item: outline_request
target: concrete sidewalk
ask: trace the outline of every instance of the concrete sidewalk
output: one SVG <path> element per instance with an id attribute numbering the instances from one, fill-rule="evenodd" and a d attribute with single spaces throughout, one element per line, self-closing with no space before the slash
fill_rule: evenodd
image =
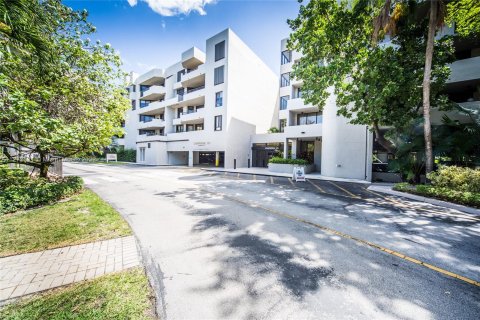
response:
<path id="1" fill-rule="evenodd" d="M 251 174 L 267 176 L 281 177 L 292 178 L 292 174 L 274 172 L 270 172 L 267 168 L 252 167 L 250 168 L 239 168 L 235 169 L 215 168 L 201 168 L 202 170 L 218 172 L 224 172 L 246 174 Z M 339 178 L 323 176 L 319 173 L 308 173 L 310 174 L 305 174 L 305 178 L 313 180 L 325 180 L 341 182 L 348 182 L 355 183 L 370 184 L 370 182 L 365 180 Z"/>
<path id="2" fill-rule="evenodd" d="M 0 303 L 6 300 L 85 280 L 99 277 L 105 274 L 122 270 L 140 265 L 140 260 L 135 240 L 133 236 L 119 238 L 59 248 L 55 249 L 0 258 Z"/>

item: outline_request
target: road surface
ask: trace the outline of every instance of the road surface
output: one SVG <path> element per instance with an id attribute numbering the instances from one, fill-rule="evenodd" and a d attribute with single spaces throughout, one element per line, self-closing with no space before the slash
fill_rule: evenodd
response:
<path id="1" fill-rule="evenodd" d="M 372 193 L 362 184 L 321 181 L 294 182 L 286 178 L 208 172 L 194 168 L 148 167 L 132 165 L 121 166 L 65 163 L 65 173 L 84 177 L 86 185 L 115 207 L 128 221 L 139 241 L 148 273 L 157 295 L 157 310 L 162 320 L 171 319 L 480 319 L 480 287 L 474 284 L 480 280 L 480 218 L 453 210 L 401 198 Z"/>

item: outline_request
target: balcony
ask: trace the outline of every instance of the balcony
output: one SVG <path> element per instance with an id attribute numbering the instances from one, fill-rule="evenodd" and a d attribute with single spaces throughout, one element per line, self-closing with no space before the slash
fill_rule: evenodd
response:
<path id="1" fill-rule="evenodd" d="M 137 142 L 145 142 L 162 141 L 167 141 L 167 136 L 158 134 L 152 135 L 142 134 L 144 135 L 138 135 L 137 138 Z"/>
<path id="2" fill-rule="evenodd" d="M 181 83 L 183 87 L 195 87 L 204 86 L 205 84 L 205 65 L 201 65 L 196 69 L 191 71 L 184 74 L 181 79 Z"/>
<path id="3" fill-rule="evenodd" d="M 480 56 L 477 57 L 469 58 L 468 59 L 458 60 L 451 64 L 450 69 L 451 67 L 451 73 L 450 77 L 447 81 L 447 83 L 452 83 L 471 80 L 480 79 Z"/>
<path id="4" fill-rule="evenodd" d="M 317 137 L 322 136 L 322 125 L 321 123 L 319 124 L 302 125 L 292 126 L 288 126 L 284 128 L 284 132 L 287 138 L 292 138 L 313 137 Z"/>
<path id="5" fill-rule="evenodd" d="M 151 129 L 160 128 L 165 126 L 165 121 L 161 119 L 153 119 L 150 121 L 144 122 L 140 122 L 138 126 L 138 129 Z"/>
<path id="6" fill-rule="evenodd" d="M 298 113 L 301 112 L 306 112 L 304 113 L 311 112 L 317 112 L 318 110 L 319 109 L 311 104 L 305 104 L 302 98 L 296 98 L 288 100 L 287 105 L 287 110 Z"/>
<path id="7" fill-rule="evenodd" d="M 161 69 L 153 69 L 139 76 L 136 80 L 136 84 L 141 85 L 159 85 L 164 83 L 165 78 L 164 71 Z"/>
<path id="8" fill-rule="evenodd" d="M 160 113 L 158 112 L 160 111 L 166 107 L 166 102 L 168 101 L 153 101 L 155 102 L 151 102 L 148 106 L 144 107 L 139 110 L 139 114 L 144 115 L 152 115 Z"/>
<path id="9" fill-rule="evenodd" d="M 205 94 L 206 90 L 202 85 L 201 87 L 195 88 L 187 91 L 187 93 L 182 96 L 178 95 L 178 101 L 180 106 L 195 105 L 200 105 L 204 104 L 205 100 Z"/>
<path id="10" fill-rule="evenodd" d="M 195 47 L 192 47 L 192 48 L 182 53 L 182 66 L 187 69 L 193 69 L 199 66 L 200 65 L 205 63 L 205 59 L 206 57 L 204 52 L 203 52 L 199 49 Z"/>
<path id="11" fill-rule="evenodd" d="M 175 125 L 180 125 L 182 124 L 181 117 L 177 118 L 176 118 L 172 120 L 172 124 Z"/>
<path id="12" fill-rule="evenodd" d="M 176 90 L 183 88 L 182 82 L 180 80 L 179 82 L 175 82 L 173 86 L 173 89 Z"/>
<path id="13" fill-rule="evenodd" d="M 145 100 L 158 100 L 165 96 L 166 90 L 164 86 L 161 86 L 155 85 L 153 86 L 152 86 L 147 90 L 141 93 L 140 99 Z"/>
<path id="14" fill-rule="evenodd" d="M 204 118 L 205 116 L 205 112 L 204 108 L 191 112 L 183 113 L 180 117 L 181 123 L 184 124 L 194 124 L 203 123 Z"/>

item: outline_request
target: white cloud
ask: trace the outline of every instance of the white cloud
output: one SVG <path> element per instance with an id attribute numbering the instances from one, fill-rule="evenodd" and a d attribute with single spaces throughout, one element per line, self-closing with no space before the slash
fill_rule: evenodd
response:
<path id="1" fill-rule="evenodd" d="M 163 16 L 173 16 L 181 14 L 188 14 L 192 11 L 197 11 L 201 16 L 206 14 L 205 8 L 204 10 L 205 5 L 215 3 L 217 0 L 139 0 L 146 2 L 152 10 L 158 13 Z M 127 0 L 131 7 L 137 4 L 138 0 Z"/>

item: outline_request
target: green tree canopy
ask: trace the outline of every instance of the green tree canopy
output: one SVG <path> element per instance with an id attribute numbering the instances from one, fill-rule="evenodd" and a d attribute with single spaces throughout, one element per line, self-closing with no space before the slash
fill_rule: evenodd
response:
<path id="1" fill-rule="evenodd" d="M 96 29 L 87 22 L 87 11 L 76 12 L 65 6 L 58 0 L 32 1 L 35 5 L 34 18 L 21 16 L 27 26 L 32 21 L 38 24 L 37 29 L 49 32 L 41 35 L 40 40 L 22 36 L 21 29 L 18 35 L 7 32 L 2 33 L 2 46 L 0 50 L 0 144 L 3 150 L 2 162 L 18 162 L 38 167 L 42 176 L 46 175 L 50 163 L 49 156 L 56 155 L 66 157 L 96 151 L 109 144 L 112 136 L 121 133 L 120 123 L 129 104 L 125 96 L 124 85 L 121 81 L 124 75 L 120 68 L 121 61 L 119 56 L 110 45 L 92 41 L 88 38 Z M 37 43 L 45 43 L 39 52 Z"/>

